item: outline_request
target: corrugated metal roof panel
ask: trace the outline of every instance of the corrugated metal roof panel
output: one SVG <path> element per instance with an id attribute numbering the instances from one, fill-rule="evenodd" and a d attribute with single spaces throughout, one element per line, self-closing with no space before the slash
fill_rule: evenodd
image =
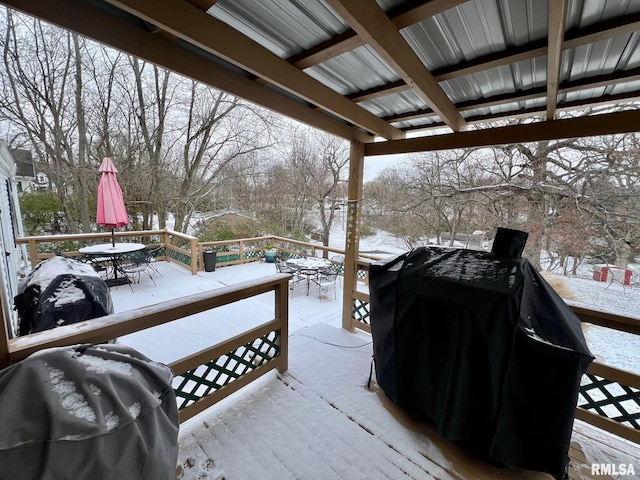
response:
<path id="1" fill-rule="evenodd" d="M 385 96 L 380 98 L 359 103 L 359 105 L 365 108 L 375 114 L 383 117 L 406 112 L 411 112 L 428 108 L 422 99 L 412 91 L 407 91 Z"/>
<path id="2" fill-rule="evenodd" d="M 568 50 L 564 52 L 562 62 L 562 80 L 575 80 L 590 76 L 596 76 L 636 67 L 640 65 L 640 52 L 638 48 L 639 36 L 635 34 L 630 37 L 624 36 L 602 41 Z"/>
<path id="3" fill-rule="evenodd" d="M 471 0 L 402 30 L 402 34 L 429 70 L 436 70 L 537 41 L 544 41 L 548 34 L 548 2 L 537 0 Z M 212 14 L 257 41 L 282 58 L 287 58 L 324 42 L 347 30 L 348 26 L 323 0 L 220 0 L 209 10 Z M 440 82 L 440 86 L 455 105 L 533 89 L 543 89 L 546 85 L 547 56 L 541 56 Z M 352 94 L 401 80 L 396 72 L 369 46 L 363 46 L 304 70 L 312 77 L 343 95 Z M 560 84 L 592 76 L 606 75 L 617 71 L 640 67 L 640 33 L 605 40 L 564 51 L 561 59 Z M 569 0 L 565 33 L 584 28 L 594 24 L 640 11 L 640 0 Z M 413 92 L 408 90 L 359 103 L 362 107 L 381 117 L 385 117 L 428 109 L 429 105 Z M 534 99 L 463 111 L 466 118 L 544 107 L 546 100 L 543 94 Z M 559 104 L 587 99 L 602 94 L 611 95 L 615 92 L 629 92 L 639 87 L 637 81 L 624 84 L 558 95 Z M 433 117 L 393 123 L 401 128 L 440 122 L 440 117 Z M 388 11 L 406 2 L 402 0 L 376 0 L 383 10 Z"/>
<path id="4" fill-rule="evenodd" d="M 637 0 L 571 0 L 567 9 L 566 24 L 566 30 L 576 27 L 584 27 L 621 16 L 640 12 L 640 2 Z"/>
<path id="5" fill-rule="evenodd" d="M 431 70 L 473 59 L 483 55 L 504 50 L 507 46 L 516 46 L 547 37 L 547 11 L 546 2 L 527 0 L 496 1 L 492 0 L 475 0 L 448 10 L 438 15 L 406 28 L 402 33 L 424 64 Z"/>
<path id="6" fill-rule="evenodd" d="M 543 97 L 539 98 L 516 102 L 506 103 L 489 107 L 466 110 L 462 115 L 466 118 L 470 118 L 482 116 L 505 114 L 511 112 L 525 111 L 530 109 L 543 108 L 546 106 L 546 99 Z"/>
<path id="7" fill-rule="evenodd" d="M 349 94 L 354 93 L 398 80 L 398 76 L 378 54 L 370 46 L 366 45 L 305 70 L 309 75 L 342 94 Z"/>
<path id="8" fill-rule="evenodd" d="M 333 37 L 350 27 L 339 17 L 323 2 L 316 0 L 245 0 L 241 2 L 234 0 L 219 0 L 208 12 L 215 17 L 223 21 L 259 43 L 280 57 L 287 58 Z"/>
<path id="9" fill-rule="evenodd" d="M 453 79 L 440 83 L 441 87 L 447 93 L 454 103 L 477 100 L 507 93 L 512 93 L 546 85 L 546 56 L 523 61 L 507 66 L 498 67 L 473 74 Z"/>

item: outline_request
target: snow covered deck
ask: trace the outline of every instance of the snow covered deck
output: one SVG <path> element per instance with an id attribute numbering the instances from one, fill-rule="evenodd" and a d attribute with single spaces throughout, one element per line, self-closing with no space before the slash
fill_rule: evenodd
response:
<path id="1" fill-rule="evenodd" d="M 498 467 L 439 437 L 433 426 L 409 416 L 389 401 L 373 382 L 370 390 L 367 385 L 372 352 L 370 335 L 362 333 L 351 334 L 344 330 L 321 323 L 297 332 L 290 337 L 289 371 L 282 376 L 274 372 L 182 425 L 177 477 L 187 479 L 239 479 L 248 480 L 319 479 L 466 479 L 551 479 L 550 475 Z M 637 472 L 640 467 L 640 448 L 577 421 L 571 451 L 570 479 L 613 478 L 608 476 L 591 476 L 591 463 L 633 464 Z"/>
<path id="2" fill-rule="evenodd" d="M 341 294 L 318 297 L 317 289 L 307 296 L 304 288 L 297 288 L 290 300 L 289 370 L 284 374 L 272 372 L 181 425 L 177 479 L 278 479 L 462 479 L 550 479 L 549 475 L 498 467 L 441 438 L 430 424 L 410 417 L 389 401 L 373 382 L 367 389 L 372 353 L 372 337 L 364 333 L 349 333 L 341 328 Z M 159 361 L 168 362 L 176 355 L 220 340 L 272 314 L 272 299 L 258 297 L 222 308 L 218 319 L 204 321 L 196 316 L 119 339 Z M 143 276 L 141 284 L 133 285 L 134 293 L 125 285 L 112 290 L 116 312 L 275 273 L 275 265 L 258 262 L 246 265 L 220 268 L 213 272 L 200 272 L 196 277 L 177 266 L 160 262 L 162 277 L 154 276 L 157 286 Z M 570 479 L 615 478 L 607 475 L 592 475 L 592 463 L 607 468 L 633 467 L 636 475 L 640 473 L 640 447 L 576 420 L 570 454 L 571 460 Z M 616 478 L 638 478 L 633 475 Z"/>

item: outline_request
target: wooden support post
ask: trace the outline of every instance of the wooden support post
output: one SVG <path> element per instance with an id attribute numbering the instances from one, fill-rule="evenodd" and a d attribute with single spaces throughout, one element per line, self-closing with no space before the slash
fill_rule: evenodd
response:
<path id="1" fill-rule="evenodd" d="M 352 318 L 353 314 L 353 298 L 357 285 L 357 268 L 356 261 L 358 257 L 361 214 L 361 203 L 363 187 L 364 146 L 362 142 L 353 141 L 351 144 L 350 157 L 347 212 L 344 270 L 343 301 L 342 327 L 350 331 L 354 330 Z"/>
<path id="2" fill-rule="evenodd" d="M 275 317 L 279 322 L 280 326 L 280 357 L 278 370 L 282 373 L 286 372 L 288 368 L 288 334 L 289 336 L 288 321 L 289 317 L 288 312 L 288 307 L 289 301 L 288 297 L 289 285 L 289 277 L 275 287 Z"/>

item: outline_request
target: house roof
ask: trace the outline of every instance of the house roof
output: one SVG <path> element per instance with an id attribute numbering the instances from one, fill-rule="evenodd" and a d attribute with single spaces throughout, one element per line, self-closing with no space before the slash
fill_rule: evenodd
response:
<path id="1" fill-rule="evenodd" d="M 11 155 L 13 158 L 16 165 L 16 176 L 35 178 L 35 167 L 31 151 L 23 149 L 16 149 L 11 151 Z"/>
<path id="2" fill-rule="evenodd" d="M 504 143 L 635 131 L 640 118 L 635 102 L 640 92 L 640 0 L 594 0 L 355 0 L 87 0 L 0 0 L 7 5 L 42 18 L 341 137 L 366 142 L 365 155 Z M 567 113 L 614 105 L 629 108 L 627 112 L 565 120 Z M 526 125 L 504 127 L 504 121 L 530 118 Z"/>

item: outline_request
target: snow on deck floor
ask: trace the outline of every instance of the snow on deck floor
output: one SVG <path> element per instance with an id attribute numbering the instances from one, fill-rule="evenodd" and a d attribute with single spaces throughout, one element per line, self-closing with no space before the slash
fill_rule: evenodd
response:
<path id="1" fill-rule="evenodd" d="M 371 390 L 366 388 L 372 356 L 371 336 L 363 333 L 352 334 L 340 328 L 319 324 L 297 332 L 290 339 L 289 371 L 283 375 L 273 372 L 182 425 L 179 440 L 178 478 L 187 479 L 245 480 L 414 479 L 551 479 L 549 475 L 494 466 L 453 443 L 439 438 L 433 426 L 404 413 L 386 398 L 373 381 Z M 570 479 L 590 479 L 590 464 L 580 457 L 585 454 L 594 462 L 610 461 L 632 463 L 640 473 L 640 449 L 630 444 L 613 450 L 589 436 L 590 427 L 582 425 L 572 445 Z M 620 445 L 617 439 L 612 439 L 613 445 Z"/>
<path id="2" fill-rule="evenodd" d="M 275 315 L 274 304 L 274 292 L 254 297 L 119 338 L 119 342 L 132 347 L 156 361 L 168 363 L 196 352 L 273 319 Z M 193 294 L 217 289 L 277 273 L 273 263 L 253 262 L 247 264 L 220 268 L 212 272 L 198 272 L 196 276 L 176 265 L 168 262 L 157 262 L 161 275 L 152 272 L 155 284 L 143 273 L 140 284 L 133 284 L 131 288 L 126 285 L 111 289 L 115 312 L 125 311 Z M 333 290 L 319 292 L 317 285 L 311 285 L 308 297 L 305 284 L 298 284 L 289 298 L 289 332 L 293 333 L 320 322 L 340 327 L 342 319 L 342 291 L 339 283 L 334 296 Z"/>
<path id="3" fill-rule="evenodd" d="M 260 480 L 295 478 L 299 480 L 377 478 L 406 479 L 550 479 L 550 475 L 497 468 L 440 438 L 432 426 L 411 418 L 390 402 L 373 382 L 371 390 L 365 389 L 372 356 L 371 336 L 363 333 L 352 334 L 340 329 L 342 302 L 340 285 L 335 300 L 331 292 L 319 298 L 316 286 L 308 297 L 300 284 L 290 300 L 290 348 L 289 371 L 283 375 L 272 372 L 182 425 L 180 436 L 179 479 Z M 245 329 L 273 317 L 273 294 L 267 294 L 220 309 L 214 314 L 201 314 L 119 339 L 158 361 L 166 363 L 235 334 L 237 329 Z M 158 262 L 162 276 L 153 273 L 157 286 L 144 274 L 139 284 L 111 289 L 115 310 L 123 311 L 194 293 L 218 288 L 275 273 L 275 265 L 258 262 L 193 274 L 167 262 Z M 591 463 L 633 464 L 637 475 L 640 470 L 640 450 L 637 446 L 577 421 L 571 451 L 570 479 L 607 479 L 611 476 L 590 476 Z"/>

